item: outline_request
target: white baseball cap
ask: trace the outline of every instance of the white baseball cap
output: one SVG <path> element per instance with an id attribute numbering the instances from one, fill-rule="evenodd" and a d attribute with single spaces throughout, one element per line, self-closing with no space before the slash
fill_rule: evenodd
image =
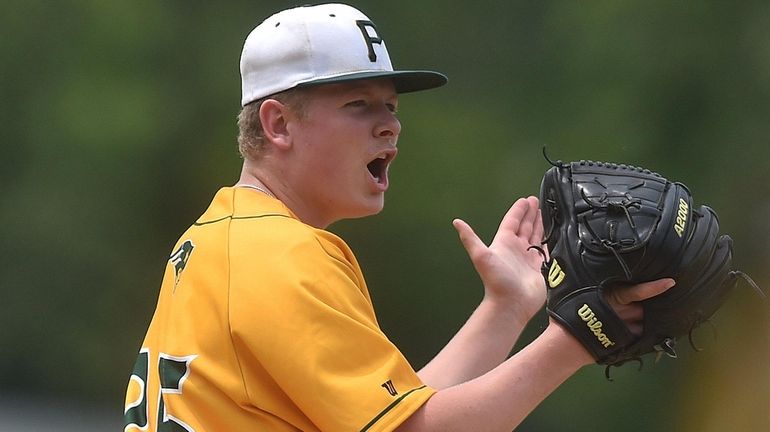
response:
<path id="1" fill-rule="evenodd" d="M 255 28 L 246 38 L 240 61 L 242 84 L 242 105 L 291 88 L 337 82 L 384 77 L 392 80 L 398 93 L 403 93 L 424 90 L 442 86 L 447 83 L 447 76 L 437 72 L 420 70 L 394 71 L 385 44 L 371 20 L 357 9 L 342 3 L 292 8 L 272 15 Z"/>

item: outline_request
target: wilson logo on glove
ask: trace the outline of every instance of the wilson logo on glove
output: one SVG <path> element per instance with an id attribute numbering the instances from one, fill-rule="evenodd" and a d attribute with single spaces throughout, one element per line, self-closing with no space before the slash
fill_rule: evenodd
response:
<path id="1" fill-rule="evenodd" d="M 597 338 L 601 345 L 607 348 L 615 344 L 601 329 L 603 325 L 601 321 L 599 321 L 592 310 L 587 304 L 585 304 L 577 311 L 578 315 L 586 324 L 589 329 Z"/>
<path id="2" fill-rule="evenodd" d="M 548 273 L 548 283 L 551 288 L 555 288 L 557 286 L 563 281 L 566 276 L 564 272 L 556 260 L 557 259 L 553 259 Z"/>
<path id="3" fill-rule="evenodd" d="M 674 228 L 677 233 L 679 237 L 682 237 L 684 232 L 689 211 L 689 207 L 686 201 L 681 197 L 679 201 L 678 211 L 675 223 Z"/>

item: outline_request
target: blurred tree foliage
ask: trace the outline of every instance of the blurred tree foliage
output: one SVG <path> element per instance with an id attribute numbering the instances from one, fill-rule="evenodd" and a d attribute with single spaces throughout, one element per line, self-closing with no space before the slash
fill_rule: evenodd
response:
<path id="1" fill-rule="evenodd" d="M 487 1 L 463 3 L 360 0 L 354 2 L 377 22 L 397 67 L 435 68 L 449 74 L 450 85 L 440 90 L 401 98 L 401 117 L 404 127 L 385 212 L 374 218 L 339 223 L 331 228 L 347 239 L 362 261 L 383 327 L 418 368 L 447 341 L 480 299 L 481 287 L 449 222 L 456 216 L 468 220 L 485 240 L 491 237 L 501 216 L 516 197 L 536 193 L 546 164 L 540 152 L 544 145 L 553 159 L 599 159 L 643 165 L 690 186 L 698 200 L 718 210 L 723 228 L 735 239 L 737 264 L 770 288 L 770 184 L 770 3 L 763 1 L 627 1 L 605 2 L 535 1 Z M 239 94 L 238 58 L 244 36 L 265 16 L 292 4 L 278 1 L 139 1 L 133 2 L 4 0 L 0 6 L 0 177 L 3 193 L 0 215 L 2 305 L 0 309 L 0 387 L 2 391 L 109 402 L 119 416 L 129 371 L 152 313 L 163 268 L 173 241 L 201 213 L 218 187 L 235 182 L 240 166 L 235 144 Z M 707 344 L 707 351 L 664 362 L 638 373 L 632 366 L 616 370 L 616 383 L 605 382 L 600 367 L 586 368 L 546 401 L 519 430 L 699 430 L 766 430 L 770 425 L 770 341 L 769 309 L 740 288 L 715 319 L 726 336 Z M 520 344 L 533 339 L 546 321 L 539 316 Z"/>

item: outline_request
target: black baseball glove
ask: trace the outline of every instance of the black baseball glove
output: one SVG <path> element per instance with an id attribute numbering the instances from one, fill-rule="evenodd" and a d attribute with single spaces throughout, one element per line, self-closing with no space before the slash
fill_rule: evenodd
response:
<path id="1" fill-rule="evenodd" d="M 669 181 L 660 175 L 649 170 L 627 165 L 589 161 L 566 163 L 558 161 L 545 173 L 541 186 L 540 196 L 548 258 L 542 268 L 547 287 L 547 312 L 586 346 L 600 364 L 619 365 L 630 360 L 641 360 L 642 355 L 656 351 L 676 357 L 675 345 L 678 338 L 688 335 L 692 344 L 692 330 L 709 319 L 724 302 L 739 277 L 745 278 L 759 293 L 764 294 L 749 277 L 732 267 L 732 239 L 719 233 L 719 222 L 715 212 L 707 206 L 696 207 L 690 192 L 683 184 Z M 605 298 L 604 291 L 620 284 L 635 284 L 666 277 L 674 278 L 677 285 L 660 295 L 642 302 L 644 310 L 643 334 L 633 335 Z"/>

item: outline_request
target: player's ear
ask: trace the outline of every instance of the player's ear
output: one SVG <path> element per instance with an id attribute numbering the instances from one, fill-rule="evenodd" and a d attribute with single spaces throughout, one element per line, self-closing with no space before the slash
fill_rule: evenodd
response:
<path id="1" fill-rule="evenodd" d="M 291 145 L 291 136 L 289 131 L 288 124 L 291 115 L 288 106 L 275 99 L 266 99 L 261 105 L 259 111 L 260 120 L 263 131 L 263 135 L 268 143 L 276 146 L 280 149 L 288 149 Z"/>

